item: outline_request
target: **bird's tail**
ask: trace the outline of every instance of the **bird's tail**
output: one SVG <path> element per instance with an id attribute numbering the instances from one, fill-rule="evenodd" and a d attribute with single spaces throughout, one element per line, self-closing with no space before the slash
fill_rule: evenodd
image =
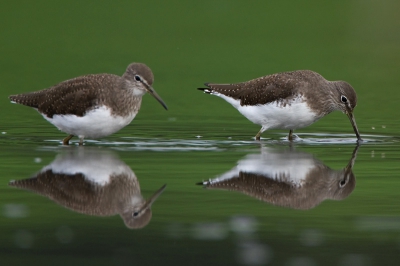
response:
<path id="1" fill-rule="evenodd" d="M 199 182 L 195 183 L 195 185 L 199 185 L 206 186 L 209 184 L 209 181 L 201 181 L 203 182 Z"/>
<path id="2" fill-rule="evenodd" d="M 199 90 L 204 91 L 204 93 L 210 94 L 214 91 L 210 88 L 196 88 Z M 208 86 L 209 83 L 205 83 L 204 85 Z"/>
<path id="3" fill-rule="evenodd" d="M 37 97 L 31 97 L 33 96 L 32 93 L 27 93 L 29 94 L 24 94 L 10 95 L 9 98 L 12 103 L 16 103 L 32 107 L 37 108 L 38 108 Z"/>
<path id="4" fill-rule="evenodd" d="M 9 98 L 12 103 L 18 103 L 18 98 L 16 96 L 18 95 L 10 95 Z"/>

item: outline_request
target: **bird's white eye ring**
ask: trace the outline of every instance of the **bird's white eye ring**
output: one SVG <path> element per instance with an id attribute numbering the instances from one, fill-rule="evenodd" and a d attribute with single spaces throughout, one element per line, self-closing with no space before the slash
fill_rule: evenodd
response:
<path id="1" fill-rule="evenodd" d="M 141 77 L 139 75 L 135 75 L 134 77 L 136 81 L 141 81 Z"/>
<path id="2" fill-rule="evenodd" d="M 341 97 L 341 101 L 344 103 L 348 103 L 346 102 L 348 101 L 346 96 L 342 95 Z"/>

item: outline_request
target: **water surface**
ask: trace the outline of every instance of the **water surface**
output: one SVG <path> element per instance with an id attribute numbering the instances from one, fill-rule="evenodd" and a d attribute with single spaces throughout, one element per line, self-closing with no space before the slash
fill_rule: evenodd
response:
<path id="1" fill-rule="evenodd" d="M 56 265 L 229 265 L 395 265 L 399 259 L 400 244 L 399 149 L 398 91 L 400 62 L 399 5 L 397 1 L 369 2 L 354 1 L 323 3 L 313 1 L 306 3 L 219 1 L 186 2 L 118 1 L 103 3 L 87 1 L 15 1 L 0 3 L 2 32 L 0 72 L 0 188 L 1 262 L 6 265 L 37 264 Z M 117 133 L 99 140 L 87 140 L 84 147 L 78 147 L 76 138 L 69 148 L 59 145 L 65 136 L 30 108 L 9 103 L 7 95 L 46 88 L 66 79 L 89 73 L 111 73 L 121 75 L 130 62 L 144 62 L 150 66 L 155 76 L 154 87 L 170 108 L 167 112 L 149 96 L 145 96 L 139 114 L 131 124 Z M 286 141 L 287 131 L 274 130 L 263 133 L 261 143 L 253 140 L 260 127 L 248 121 L 223 100 L 196 91 L 205 82 L 240 82 L 268 74 L 298 69 L 312 69 L 330 80 L 344 80 L 352 84 L 358 95 L 355 117 L 364 142 L 358 147 L 348 118 L 339 112 L 333 113 L 307 128 L 295 131 L 299 137 L 293 144 Z M 225 182 L 219 189 L 207 188 L 207 181 L 217 185 L 217 178 Z M 147 202 L 153 205 L 141 216 L 140 207 Z"/>

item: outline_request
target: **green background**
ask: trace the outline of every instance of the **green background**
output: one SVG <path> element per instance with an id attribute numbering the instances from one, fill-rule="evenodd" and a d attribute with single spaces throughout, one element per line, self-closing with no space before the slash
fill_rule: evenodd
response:
<path id="1" fill-rule="evenodd" d="M 306 265 L 361 265 L 390 264 L 399 259 L 400 236 L 399 197 L 399 114 L 400 25 L 398 1 L 84 1 L 17 1 L 0 1 L 0 146 L 0 205 L 19 204 L 29 209 L 29 216 L 13 220 L 3 213 L 0 217 L 1 251 L 2 260 L 14 265 L 18 263 L 118 265 L 190 264 L 197 265 L 245 264 Z M 338 202 L 326 201 L 310 211 L 298 211 L 275 207 L 238 193 L 204 190 L 193 184 L 226 172 L 248 153 L 260 153 L 259 146 L 251 140 L 259 129 L 221 99 L 203 94 L 195 89 L 205 82 L 231 83 L 244 81 L 268 74 L 308 68 L 319 73 L 329 80 L 346 80 L 356 89 L 358 104 L 354 114 L 361 134 L 366 141 L 360 148 L 355 167 L 357 187 L 348 199 Z M 154 87 L 169 107 L 167 112 L 154 99 L 146 95 L 140 112 L 131 124 L 117 133 L 96 142 L 86 141 L 87 146 L 99 146 L 113 150 L 137 175 L 145 198 L 166 182 L 168 188 L 154 206 L 152 222 L 142 230 L 127 230 L 119 217 L 99 218 L 74 213 L 43 197 L 7 186 L 9 180 L 27 178 L 52 161 L 65 148 L 58 146 L 64 135 L 33 110 L 9 103 L 7 95 L 43 89 L 70 78 L 91 73 L 111 73 L 121 75 L 130 62 L 145 62 L 155 74 Z M 295 131 L 306 141 L 293 144 L 295 148 L 311 154 L 333 169 L 340 169 L 347 165 L 354 147 L 354 134 L 348 119 L 341 113 L 335 112 L 306 128 Z M 268 250 L 268 259 L 249 263 L 238 259 L 241 248 L 249 243 L 249 239 L 241 238 L 231 232 L 221 240 L 200 240 L 192 237 L 197 224 L 216 223 L 228 229 L 230 219 L 238 215 L 246 215 L 257 220 L 257 230 L 250 240 Z M 288 133 L 280 130 L 264 131 L 263 145 L 287 149 L 288 143 L 280 139 Z M 310 247 L 301 244 L 301 232 L 310 228 L 322 231 L 325 239 L 321 245 Z M 64 224 L 74 231 L 73 241 L 67 245 L 57 242 L 54 232 Z M 23 229 L 35 238 L 25 249 L 16 242 L 16 236 Z M 340 144 L 330 143 L 330 136 L 347 140 Z M 176 229 L 178 237 L 167 237 L 171 226 Z M 371 226 L 359 227 L 360 221 L 370 221 Z"/>

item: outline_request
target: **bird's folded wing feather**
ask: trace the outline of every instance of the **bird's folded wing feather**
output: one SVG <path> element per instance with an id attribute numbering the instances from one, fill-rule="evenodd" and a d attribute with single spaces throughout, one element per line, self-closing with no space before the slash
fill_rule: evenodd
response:
<path id="1" fill-rule="evenodd" d="M 280 102 L 297 96 L 297 88 L 302 86 L 302 81 L 297 79 L 292 79 L 290 75 L 286 75 L 282 73 L 263 77 L 246 82 L 233 84 L 220 84 L 206 83 L 205 85 L 209 87 L 210 93 L 219 93 L 232 98 L 239 100 L 242 106 L 249 105 L 261 105 L 270 103 L 275 101 Z"/>
<path id="2" fill-rule="evenodd" d="M 11 101 L 35 108 L 42 113 L 51 119 L 55 114 L 62 115 L 66 115 L 70 114 L 78 116 L 83 116 L 85 112 L 92 109 L 108 94 L 112 93 L 113 86 L 118 83 L 119 76 L 108 74 L 99 74 L 95 75 L 88 75 L 79 77 L 62 82 L 50 88 L 39 91 L 9 96 Z"/>

